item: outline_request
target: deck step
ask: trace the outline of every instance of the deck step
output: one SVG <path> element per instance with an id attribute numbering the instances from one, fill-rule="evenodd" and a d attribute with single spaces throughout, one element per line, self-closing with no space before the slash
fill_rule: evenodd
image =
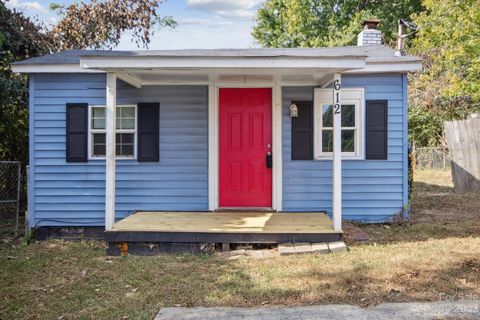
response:
<path id="1" fill-rule="evenodd" d="M 328 245 L 330 252 L 343 252 L 347 250 L 347 248 L 344 242 L 342 241 L 338 241 L 334 242 L 328 243 Z"/>
<path id="2" fill-rule="evenodd" d="M 280 255 L 289 255 L 311 253 L 318 253 L 323 254 L 337 252 L 343 252 L 347 250 L 346 244 L 342 241 L 334 241 L 336 242 L 324 243 L 286 243 L 278 245 L 278 251 Z"/>

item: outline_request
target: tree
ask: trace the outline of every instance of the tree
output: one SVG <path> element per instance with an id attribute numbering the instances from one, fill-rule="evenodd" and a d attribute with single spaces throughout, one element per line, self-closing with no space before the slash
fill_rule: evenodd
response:
<path id="1" fill-rule="evenodd" d="M 480 112 L 480 0 L 475 0 L 424 0 L 426 11 L 416 14 L 413 18 L 418 27 L 418 31 L 409 50 L 410 53 L 419 55 L 423 57 L 424 72 L 410 76 L 410 127 L 411 139 L 421 146 L 436 145 L 442 142 L 442 131 L 443 121 L 459 119 L 463 119 L 475 112 Z"/>
<path id="2" fill-rule="evenodd" d="M 412 30 L 407 30 L 410 34 L 406 42 L 407 53 L 423 56 L 424 73 L 409 75 L 409 138 L 419 146 L 433 146 L 442 144 L 443 122 L 456 119 L 463 119 L 474 113 L 480 113 L 480 0 L 423 0 L 394 0 L 390 1 L 356 0 L 267 0 L 257 14 L 253 35 L 262 46 L 279 47 L 306 47 L 351 45 L 355 44 L 362 20 L 366 18 L 376 18 L 382 21 L 379 27 L 383 33 L 386 44 L 393 45 L 396 37 L 398 19 L 403 18 L 414 22 L 419 28 Z"/>
<path id="3" fill-rule="evenodd" d="M 174 26 L 175 23 L 171 17 L 161 17 L 157 15 L 156 8 L 164 1 L 158 0 L 112 0 L 98 1 L 94 0 L 89 3 L 75 3 L 67 7 L 52 5 L 64 17 L 53 29 L 49 30 L 36 21 L 24 16 L 22 13 L 6 8 L 4 2 L 0 0 L 0 160 L 20 160 L 24 166 L 28 163 L 28 76 L 11 73 L 10 63 L 64 49 L 107 48 L 111 49 L 118 45 L 122 34 L 127 31 L 133 31 L 133 38 L 137 45 L 146 47 L 150 41 L 154 26 Z M 25 199 L 26 185 L 22 183 L 22 199 Z"/>
<path id="4" fill-rule="evenodd" d="M 42 26 L 25 17 L 20 13 L 12 11 L 5 7 L 4 3 L 0 1 L 0 120 L 0 159 L 15 160 L 20 160 L 24 163 L 27 163 L 28 157 L 28 102 L 27 77 L 24 75 L 13 74 L 10 69 L 10 63 L 16 61 L 43 54 L 48 53 L 55 50 L 54 41 L 45 31 Z"/>
<path id="5" fill-rule="evenodd" d="M 264 47 L 311 47 L 349 45 L 356 45 L 357 34 L 361 31 L 362 20 L 376 18 L 382 21 L 379 27 L 383 33 L 386 43 L 391 43 L 396 40 L 397 24 L 400 18 L 409 18 L 412 14 L 422 10 L 421 0 L 397 0 L 385 1 L 351 0 L 267 0 L 257 13 L 255 26 L 252 33 L 257 42 Z"/>
<path id="6" fill-rule="evenodd" d="M 133 39 L 138 47 L 142 46 L 147 47 L 150 41 L 150 37 L 154 26 L 168 26 L 172 27 L 176 24 L 172 17 L 161 17 L 157 14 L 156 10 L 163 0 L 115 0 L 101 1 L 93 0 L 88 3 L 74 3 L 66 7 L 58 4 L 52 4 L 50 7 L 62 16 L 62 20 L 55 26 L 51 32 L 58 40 L 60 49 L 81 49 L 90 48 L 94 49 L 105 48 L 110 49 L 118 45 L 122 35 L 126 31 L 132 31 Z"/>
<path id="7" fill-rule="evenodd" d="M 110 49 L 118 45 L 122 34 L 128 31 L 132 31 L 134 40 L 138 46 L 147 46 L 155 26 L 174 26 L 175 23 L 171 17 L 160 17 L 156 11 L 163 0 L 110 0 L 100 1 L 94 0 L 88 3 L 74 3 L 66 7 L 55 4 L 51 7 L 62 16 L 62 20 L 50 30 L 46 28 L 41 24 L 25 16 L 20 12 L 6 8 L 4 2 L 0 0 L 0 159 L 15 160 L 21 160 L 24 164 L 28 163 L 28 87 L 27 76 L 15 74 L 11 72 L 10 64 L 13 62 L 65 49 L 106 48 Z"/>

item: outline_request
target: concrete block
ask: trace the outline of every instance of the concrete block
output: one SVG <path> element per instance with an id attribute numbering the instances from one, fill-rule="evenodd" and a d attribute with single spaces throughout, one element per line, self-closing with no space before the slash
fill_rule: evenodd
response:
<path id="1" fill-rule="evenodd" d="M 278 256 L 278 252 L 275 250 L 262 250 L 263 252 L 262 258 L 270 258 Z"/>
<path id="2" fill-rule="evenodd" d="M 279 244 L 278 247 L 278 251 L 280 255 L 290 255 L 295 254 L 295 248 L 293 244 L 289 243 L 284 243 L 286 244 Z"/>
<path id="3" fill-rule="evenodd" d="M 347 251 L 347 248 L 344 242 L 342 241 L 336 241 L 338 242 L 334 242 L 328 243 L 328 245 L 330 252 L 343 252 Z"/>
<path id="4" fill-rule="evenodd" d="M 251 257 L 255 259 L 261 259 L 273 257 L 278 255 L 278 253 L 276 251 L 272 250 L 247 250 L 246 253 L 246 255 Z"/>
<path id="5" fill-rule="evenodd" d="M 312 245 L 311 243 L 312 252 L 316 253 L 325 254 L 330 253 L 329 248 L 327 244 L 328 243 L 313 243 Z"/>
<path id="6" fill-rule="evenodd" d="M 294 245 L 295 249 L 295 253 L 297 254 L 310 253 L 312 252 L 312 249 L 310 243 L 295 243 Z"/>

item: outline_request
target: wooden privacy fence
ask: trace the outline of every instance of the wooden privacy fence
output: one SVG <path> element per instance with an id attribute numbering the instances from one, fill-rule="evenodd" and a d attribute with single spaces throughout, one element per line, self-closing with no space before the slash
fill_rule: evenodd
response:
<path id="1" fill-rule="evenodd" d="M 467 120 L 445 122 L 444 127 L 451 161 L 452 175 L 455 191 L 459 193 L 472 192 L 480 192 L 480 117 Z"/>

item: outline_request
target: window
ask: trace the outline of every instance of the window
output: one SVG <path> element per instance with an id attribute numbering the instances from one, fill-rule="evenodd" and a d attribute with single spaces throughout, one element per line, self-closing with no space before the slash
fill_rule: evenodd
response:
<path id="1" fill-rule="evenodd" d="M 136 106 L 132 105 L 123 105 L 117 106 L 116 113 L 116 157 L 120 159 L 130 159 L 136 157 Z M 90 158 L 94 159 L 105 158 L 106 152 L 106 110 L 104 106 L 92 106 L 90 109 L 90 119 L 89 123 L 90 135 L 89 146 Z"/>
<path id="2" fill-rule="evenodd" d="M 363 159 L 363 153 L 364 137 L 363 130 L 364 98 L 363 89 L 341 89 L 342 96 L 341 100 L 342 104 L 341 113 L 341 142 L 342 158 L 347 159 Z M 333 154 L 333 93 L 331 89 L 315 89 L 315 158 L 318 159 L 332 158 Z"/>

